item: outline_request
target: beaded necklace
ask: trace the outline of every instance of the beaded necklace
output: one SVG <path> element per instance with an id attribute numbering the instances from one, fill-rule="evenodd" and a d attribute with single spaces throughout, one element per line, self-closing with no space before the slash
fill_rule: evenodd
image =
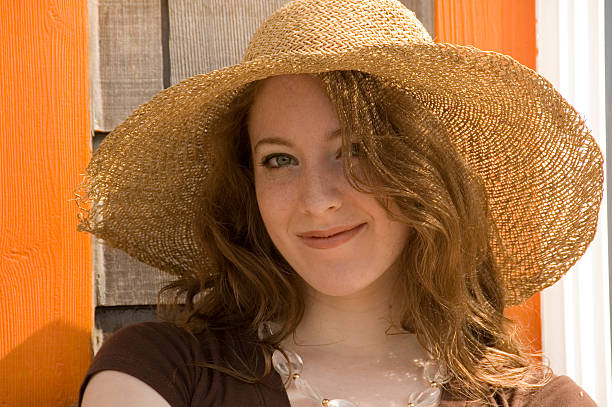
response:
<path id="1" fill-rule="evenodd" d="M 318 403 L 323 407 L 359 407 L 354 403 L 345 399 L 330 399 L 322 396 L 302 375 L 303 365 L 303 361 L 299 354 L 290 350 L 280 350 L 278 349 L 273 352 L 272 359 L 272 364 L 275 370 L 280 376 L 287 390 L 294 386 L 304 396 Z M 441 391 L 440 386 L 448 381 L 448 376 L 440 364 L 435 359 L 414 359 L 415 365 L 423 369 L 423 377 L 430 385 L 430 387 L 420 392 L 412 392 L 408 397 L 406 407 L 438 407 L 441 395 Z M 271 324 L 264 324 L 260 329 L 260 340 L 271 333 Z"/>

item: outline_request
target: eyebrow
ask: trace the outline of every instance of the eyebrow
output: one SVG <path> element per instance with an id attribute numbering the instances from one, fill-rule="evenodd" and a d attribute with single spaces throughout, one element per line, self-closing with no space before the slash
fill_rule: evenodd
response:
<path id="1" fill-rule="evenodd" d="M 265 144 L 276 145 L 280 145 L 290 147 L 294 145 L 285 139 L 277 137 L 267 137 L 261 139 L 254 145 L 253 149 L 254 153 L 260 146 Z M 337 129 L 327 133 L 327 140 L 330 141 L 335 139 L 341 136 L 341 129 Z"/>

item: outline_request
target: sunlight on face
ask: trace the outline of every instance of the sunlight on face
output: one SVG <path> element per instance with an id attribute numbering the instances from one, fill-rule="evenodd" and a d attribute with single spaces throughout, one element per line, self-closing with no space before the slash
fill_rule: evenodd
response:
<path id="1" fill-rule="evenodd" d="M 256 195 L 262 219 L 275 246 L 293 268 L 312 288 L 326 295 L 343 296 L 357 293 L 370 285 L 388 270 L 402 250 L 408 231 L 408 226 L 391 220 L 373 196 L 359 192 L 350 186 L 343 173 L 341 151 L 342 140 L 339 133 L 339 122 L 334 108 L 317 77 L 303 74 L 277 76 L 265 80 L 253 104 L 248 125 L 253 156 Z"/>

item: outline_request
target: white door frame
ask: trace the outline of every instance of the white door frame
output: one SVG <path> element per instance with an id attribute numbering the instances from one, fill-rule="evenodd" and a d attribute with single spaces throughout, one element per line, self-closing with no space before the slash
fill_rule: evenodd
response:
<path id="1" fill-rule="evenodd" d="M 560 282 L 542 292 L 541 297 L 542 331 L 543 350 L 556 374 L 566 374 L 583 387 L 600 406 L 612 406 L 610 322 L 609 270 L 608 255 L 608 233 L 606 188 L 600 214 L 596 236 L 584 255 Z M 605 155 L 606 141 L 604 15 L 604 0 L 536 0 L 537 36 L 537 71 L 548 79 L 583 116 Z"/>

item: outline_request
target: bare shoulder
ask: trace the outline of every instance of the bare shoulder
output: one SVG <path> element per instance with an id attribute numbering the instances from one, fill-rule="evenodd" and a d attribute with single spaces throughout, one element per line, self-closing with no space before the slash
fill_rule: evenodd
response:
<path id="1" fill-rule="evenodd" d="M 115 406 L 138 407 L 170 407 L 170 404 L 158 393 L 154 389 L 144 382 L 132 376 L 122 372 L 110 370 L 104 370 L 93 375 L 86 387 L 83 397 L 81 407 L 100 407 Z"/>

